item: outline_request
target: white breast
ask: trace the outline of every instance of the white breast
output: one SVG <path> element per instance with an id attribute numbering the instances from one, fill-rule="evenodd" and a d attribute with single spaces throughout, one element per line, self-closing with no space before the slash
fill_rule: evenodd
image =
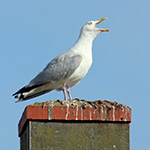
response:
<path id="1" fill-rule="evenodd" d="M 92 55 L 88 55 L 87 52 L 84 56 L 82 53 L 82 61 L 80 65 L 79 66 L 71 76 L 67 79 L 66 84 L 67 87 L 71 87 L 77 84 L 81 79 L 85 77 L 85 76 L 89 70 L 92 64 Z"/>

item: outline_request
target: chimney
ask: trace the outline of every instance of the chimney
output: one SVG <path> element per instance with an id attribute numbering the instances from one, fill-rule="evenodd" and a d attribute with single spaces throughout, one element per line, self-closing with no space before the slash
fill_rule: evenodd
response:
<path id="1" fill-rule="evenodd" d="M 27 106 L 24 111 L 18 125 L 19 130 L 20 144 L 21 150 L 130 150 L 130 141 L 129 134 L 130 130 L 129 126 L 131 121 L 131 110 L 128 106 L 120 104 L 116 102 L 111 102 L 106 100 L 102 101 L 101 100 L 93 101 L 89 101 L 83 100 L 76 99 L 72 100 L 64 101 L 59 100 L 55 101 L 53 100 L 41 103 L 37 102 L 35 104 Z"/>

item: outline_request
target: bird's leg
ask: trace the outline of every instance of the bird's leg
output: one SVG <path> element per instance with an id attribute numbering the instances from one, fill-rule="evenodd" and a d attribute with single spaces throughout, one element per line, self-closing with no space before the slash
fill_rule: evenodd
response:
<path id="1" fill-rule="evenodd" d="M 67 100 L 66 91 L 66 89 L 65 84 L 62 89 L 63 91 L 64 96 L 64 100 Z"/>
<path id="2" fill-rule="evenodd" d="M 69 88 L 67 88 L 67 92 L 70 100 L 72 100 L 71 93 Z"/>

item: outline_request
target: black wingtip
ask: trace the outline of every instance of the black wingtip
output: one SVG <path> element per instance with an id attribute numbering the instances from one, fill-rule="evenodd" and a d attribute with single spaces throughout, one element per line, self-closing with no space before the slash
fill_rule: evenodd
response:
<path id="1" fill-rule="evenodd" d="M 14 96 L 20 93 L 21 93 L 20 90 L 16 92 L 11 96 Z"/>
<path id="2" fill-rule="evenodd" d="M 11 95 L 14 96 L 17 94 L 15 93 L 13 94 Z"/>

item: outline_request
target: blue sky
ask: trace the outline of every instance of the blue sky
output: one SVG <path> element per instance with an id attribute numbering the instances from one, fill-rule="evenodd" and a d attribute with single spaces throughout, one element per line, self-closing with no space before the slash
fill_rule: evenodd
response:
<path id="1" fill-rule="evenodd" d="M 27 1 L 12 0 L 14 1 L 6 0 L 0 2 L 0 62 L 1 74 L 0 72 L 1 85 L 0 89 L 1 101 L 0 111 L 1 121 L 0 128 L 1 132 L 0 137 L 1 145 L 1 149 L 9 150 L 10 149 L 19 150 L 20 145 L 18 136 L 18 130 L 17 125 L 26 106 L 35 102 L 48 101 L 52 99 L 63 99 L 63 93 L 55 91 L 28 101 L 16 104 L 11 96 L 17 90 L 26 84 L 38 73 L 56 56 L 69 49 L 77 40 L 81 27 L 88 21 L 97 20 L 103 17 L 108 17 L 108 20 L 101 23 L 98 27 L 111 29 L 109 33 L 102 33 L 94 40 L 93 47 L 93 64 L 87 76 L 76 86 L 71 89 L 72 97 L 89 100 L 105 100 L 116 101 L 120 103 L 128 105 L 132 108 L 132 122 L 130 127 L 131 150 L 135 150 L 148 149 L 149 145 L 149 139 L 150 131 L 149 127 L 150 123 L 150 108 L 150 48 L 149 44 L 150 26 L 150 1 L 146 0 L 106 1 L 93 0 L 71 1 L 67 0 L 61 1 L 56 0 L 52 1 L 46 0 L 42 1 L 38 0 Z"/>

